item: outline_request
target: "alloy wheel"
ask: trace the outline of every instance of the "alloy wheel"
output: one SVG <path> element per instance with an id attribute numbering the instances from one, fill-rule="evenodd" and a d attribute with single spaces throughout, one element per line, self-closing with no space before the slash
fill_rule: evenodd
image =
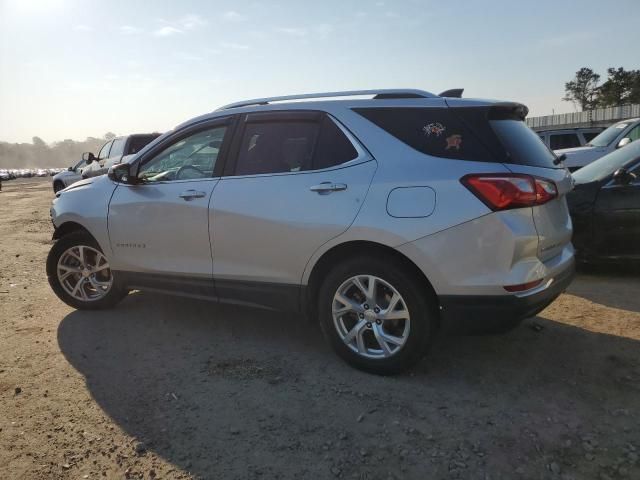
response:
<path id="1" fill-rule="evenodd" d="M 98 250 L 92 247 L 84 245 L 77 245 L 68 249 L 61 255 L 57 265 L 57 274 L 59 282 L 65 291 L 75 299 L 86 302 L 98 300 L 104 297 L 110 290 L 113 284 L 113 277 L 106 257 Z"/>
<path id="2" fill-rule="evenodd" d="M 388 282 L 381 278 L 371 275 L 356 275 L 343 282 L 337 290 L 333 298 L 332 311 L 334 325 L 342 341 L 354 352 L 364 357 L 371 358 L 387 358 L 396 354 L 402 349 L 408 339 L 410 328 L 410 316 L 406 303 L 398 291 Z"/>

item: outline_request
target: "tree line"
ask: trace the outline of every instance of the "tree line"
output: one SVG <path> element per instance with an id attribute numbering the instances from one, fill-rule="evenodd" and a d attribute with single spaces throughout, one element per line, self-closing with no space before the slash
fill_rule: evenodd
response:
<path id="1" fill-rule="evenodd" d="M 616 68 L 608 68 L 607 73 L 607 79 L 600 84 L 601 76 L 589 67 L 583 67 L 577 71 L 574 78 L 570 81 L 565 83 L 565 95 L 562 100 L 572 102 L 584 111 L 599 108 L 629 104 L 640 104 L 640 70 L 626 70 L 622 67 Z"/>
<path id="2" fill-rule="evenodd" d="M 108 140 L 115 138 L 115 133 L 109 132 L 100 138 L 89 137 L 82 141 L 76 141 L 69 139 L 48 144 L 38 136 L 32 138 L 32 143 L 11 143 L 0 141 L 0 168 L 49 168 L 66 167 L 74 165 L 80 161 L 82 153 L 88 151 L 97 154 L 101 146 Z"/>
<path id="3" fill-rule="evenodd" d="M 596 108 L 640 103 L 640 70 L 626 70 L 621 67 L 607 69 L 607 79 L 601 83 L 601 76 L 589 67 L 583 67 L 577 71 L 574 78 L 565 84 L 565 95 L 562 100 L 572 102 L 584 111 Z M 109 132 L 100 138 L 89 137 L 82 141 L 75 141 L 70 139 L 48 144 L 39 137 L 33 137 L 32 143 L 10 143 L 0 141 L 0 168 L 10 168 L 67 167 L 75 164 L 80 160 L 82 152 L 89 151 L 97 154 L 98 150 L 106 141 L 115 137 L 115 133 Z"/>

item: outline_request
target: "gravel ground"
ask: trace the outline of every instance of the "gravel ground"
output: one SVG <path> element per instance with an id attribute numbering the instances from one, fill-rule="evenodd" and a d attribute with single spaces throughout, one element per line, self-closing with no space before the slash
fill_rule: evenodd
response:
<path id="1" fill-rule="evenodd" d="M 442 338 L 429 357 L 410 373 L 389 379 L 368 375 L 347 367 L 323 343 L 318 327 L 289 315 L 139 293 L 132 294 L 113 311 L 89 313 L 74 311 L 56 299 L 48 286 L 43 268 L 52 232 L 48 211 L 52 195 L 49 179 L 4 183 L 0 198 L 0 478 L 19 479 L 141 478 L 150 479 L 310 478 L 403 479 L 640 479 L 640 276 L 629 273 L 602 272 L 579 275 L 569 291 L 538 316 L 507 335 Z"/>

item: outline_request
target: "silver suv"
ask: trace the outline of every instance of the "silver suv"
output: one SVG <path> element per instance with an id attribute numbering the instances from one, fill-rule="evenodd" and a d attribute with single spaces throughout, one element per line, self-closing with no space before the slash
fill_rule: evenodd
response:
<path id="1" fill-rule="evenodd" d="M 81 310 L 113 307 L 133 288 L 304 313 L 319 320 L 327 340 L 341 357 L 356 367 L 380 374 L 397 373 L 423 358 L 438 330 L 470 332 L 505 330 L 543 309 L 565 289 L 573 275 L 572 229 L 564 195 L 572 188 L 570 175 L 523 120 L 528 110 L 521 104 L 439 96 L 419 90 L 375 90 L 267 98 L 235 103 L 182 124 L 152 142 L 128 162 L 112 167 L 107 176 L 86 179 L 59 193 L 51 209 L 56 241 L 47 259 L 47 274 L 53 290 L 66 303 Z"/>

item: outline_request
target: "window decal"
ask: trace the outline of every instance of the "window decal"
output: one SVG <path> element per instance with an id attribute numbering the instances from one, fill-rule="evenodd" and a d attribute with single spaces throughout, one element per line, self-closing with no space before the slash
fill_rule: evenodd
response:
<path id="1" fill-rule="evenodd" d="M 434 122 L 436 123 L 430 123 L 426 125 L 422 128 L 422 130 L 427 137 L 431 136 L 432 134 L 438 137 L 442 135 L 445 132 L 446 128 L 445 126 L 438 122 Z"/>
<path id="2" fill-rule="evenodd" d="M 460 134 L 454 134 L 446 138 L 447 146 L 446 144 L 445 150 L 453 149 L 458 150 L 460 150 L 462 142 L 462 135 Z"/>

